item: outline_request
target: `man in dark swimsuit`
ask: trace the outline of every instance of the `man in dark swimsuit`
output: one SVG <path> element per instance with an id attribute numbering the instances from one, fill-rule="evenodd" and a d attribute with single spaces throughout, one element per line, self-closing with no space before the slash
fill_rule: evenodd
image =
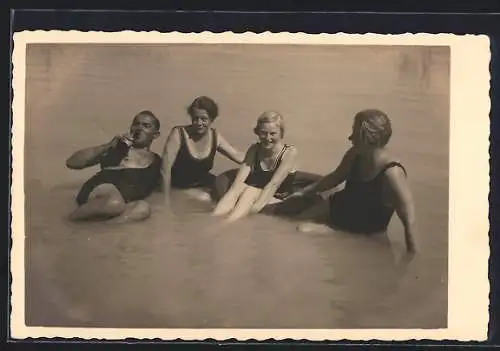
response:
<path id="1" fill-rule="evenodd" d="M 87 181 L 80 190 L 76 198 L 79 207 L 69 216 L 73 220 L 104 219 L 111 220 L 116 223 L 142 220 L 148 218 L 150 214 L 149 205 L 143 200 L 151 194 L 160 183 L 161 175 L 161 157 L 150 150 L 151 143 L 159 136 L 160 121 L 149 111 L 142 111 L 134 117 L 128 136 L 116 136 L 108 143 L 98 146 L 87 148 L 76 152 L 65 162 L 68 168 L 78 170 L 100 164 L 101 170 Z"/>

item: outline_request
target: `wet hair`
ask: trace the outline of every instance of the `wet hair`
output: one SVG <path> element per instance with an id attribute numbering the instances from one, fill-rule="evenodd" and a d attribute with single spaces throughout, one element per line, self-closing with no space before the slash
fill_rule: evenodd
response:
<path id="1" fill-rule="evenodd" d="M 200 96 L 195 99 L 187 109 L 188 115 L 192 116 L 195 109 L 201 109 L 206 111 L 208 115 L 212 122 L 217 118 L 218 114 L 218 106 L 215 102 L 215 101 L 210 98 L 206 96 Z"/>
<path id="2" fill-rule="evenodd" d="M 390 119 L 383 111 L 376 109 L 367 109 L 357 113 L 354 119 L 355 129 L 354 127 L 354 132 L 360 133 L 357 136 L 359 141 L 368 146 L 383 147 L 388 143 L 392 135 L 392 128 Z"/>
<path id="3" fill-rule="evenodd" d="M 160 122 L 158 118 L 152 112 L 148 110 L 144 110 L 140 112 L 134 117 L 134 121 L 138 116 L 147 116 L 151 118 L 157 130 L 160 130 Z"/>
<path id="4" fill-rule="evenodd" d="M 261 124 L 266 123 L 275 123 L 280 129 L 281 138 L 285 137 L 284 136 L 285 128 L 284 118 L 279 112 L 275 111 L 266 111 L 263 113 L 258 117 L 256 126 L 254 129 L 254 133 L 258 135 L 259 128 Z"/>

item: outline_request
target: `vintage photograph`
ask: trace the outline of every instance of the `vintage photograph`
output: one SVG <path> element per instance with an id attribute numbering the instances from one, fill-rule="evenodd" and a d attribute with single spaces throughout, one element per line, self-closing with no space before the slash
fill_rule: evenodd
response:
<path id="1" fill-rule="evenodd" d="M 449 327 L 450 205 L 451 48 L 446 45 L 378 45 L 211 43 L 36 42 L 25 45 L 24 105 L 24 320 L 26 327 L 198 329 L 445 329 Z"/>

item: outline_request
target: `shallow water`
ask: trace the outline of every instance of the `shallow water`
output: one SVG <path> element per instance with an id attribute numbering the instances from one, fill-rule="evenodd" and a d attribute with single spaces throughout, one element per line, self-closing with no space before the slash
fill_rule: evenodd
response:
<path id="1" fill-rule="evenodd" d="M 129 47 L 34 45 L 28 48 L 27 68 L 26 153 L 26 313 L 28 325 L 123 327 L 347 328 L 433 328 L 446 326 L 447 303 L 448 197 L 448 53 L 445 48 L 343 48 L 231 46 L 227 47 L 166 46 Z M 147 222 L 118 226 L 95 223 L 70 223 L 63 217 L 71 211 L 79 185 L 96 169 L 75 172 L 64 169 L 64 160 L 77 148 L 105 142 L 124 130 L 134 113 L 149 108 L 161 118 L 163 135 L 153 149 L 160 151 L 170 126 L 186 122 L 184 109 L 195 96 L 206 94 L 220 103 L 221 115 L 215 125 L 231 143 L 243 151 L 253 139 L 252 129 L 256 116 L 266 108 L 282 111 L 287 121 L 286 141 L 298 147 L 301 170 L 324 173 L 333 168 L 345 149 L 353 113 L 368 106 L 384 109 L 393 120 L 394 135 L 390 145 L 407 168 L 417 207 L 422 254 L 404 273 L 396 267 L 404 248 L 401 224 L 394 218 L 387 237 L 370 237 L 337 232 L 326 234 L 303 234 L 296 232 L 294 222 L 259 214 L 226 226 L 208 215 L 212 204 L 197 202 L 177 193 L 174 207 L 168 211 L 162 207 L 159 194 L 152 195 L 153 215 Z M 234 165 L 218 157 L 215 171 L 220 172 Z"/>

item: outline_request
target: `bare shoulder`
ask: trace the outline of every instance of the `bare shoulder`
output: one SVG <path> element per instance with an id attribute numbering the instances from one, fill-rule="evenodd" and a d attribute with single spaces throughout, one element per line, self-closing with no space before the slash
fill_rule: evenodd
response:
<path id="1" fill-rule="evenodd" d="M 167 152 L 172 154 L 176 153 L 178 148 L 180 148 L 181 142 L 181 135 L 182 131 L 180 126 L 174 126 L 176 127 L 172 127 L 166 139 L 163 150 L 163 155 L 164 157 Z"/>
<path id="2" fill-rule="evenodd" d="M 401 161 L 401 159 L 387 150 L 381 150 L 381 152 L 377 153 L 374 159 L 376 168 L 381 172 L 383 172 L 387 181 L 390 183 L 398 182 L 402 180 L 407 177 L 406 170 Z"/>
<path id="3" fill-rule="evenodd" d="M 384 161 L 386 162 L 381 166 L 382 171 L 385 168 L 384 174 L 387 181 L 393 184 L 398 184 L 405 181 L 407 177 L 406 170 L 399 160 L 395 158 L 390 158 Z"/>
<path id="4" fill-rule="evenodd" d="M 399 157 L 388 150 L 381 150 L 381 152 L 376 153 L 375 156 L 374 160 L 377 167 L 381 169 L 390 164 L 398 164 L 402 165 L 402 161 Z M 401 167 L 397 167 L 395 168 L 399 168 Z"/>
<path id="5" fill-rule="evenodd" d="M 185 128 L 185 126 L 175 126 L 173 127 L 172 127 L 168 136 L 168 139 L 178 139 L 183 131 L 181 130 Z"/>
<path id="6" fill-rule="evenodd" d="M 285 151 L 285 155 L 288 157 L 295 157 L 298 153 L 298 151 L 296 147 L 292 145 L 288 145 L 288 143 Z"/>

